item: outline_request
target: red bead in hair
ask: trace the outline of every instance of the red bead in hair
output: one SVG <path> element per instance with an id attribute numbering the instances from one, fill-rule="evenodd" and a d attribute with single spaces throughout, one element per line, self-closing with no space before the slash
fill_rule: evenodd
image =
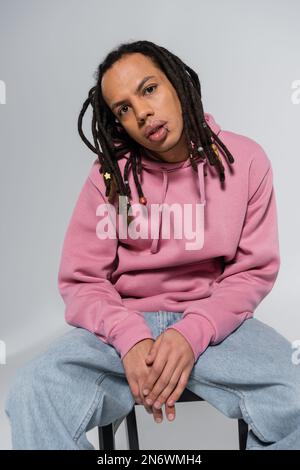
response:
<path id="1" fill-rule="evenodd" d="M 147 203 L 147 199 L 143 196 L 141 197 L 139 197 L 139 202 L 142 204 L 146 205 Z"/>

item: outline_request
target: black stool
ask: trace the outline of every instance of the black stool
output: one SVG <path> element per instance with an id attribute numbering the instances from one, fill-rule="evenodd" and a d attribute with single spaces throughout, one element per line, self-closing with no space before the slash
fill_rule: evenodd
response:
<path id="1" fill-rule="evenodd" d="M 132 409 L 125 419 L 129 450 L 139 450 L 139 444 L 135 408 L 136 402 Z M 115 434 L 116 430 L 113 423 L 106 426 L 98 427 L 99 442 L 100 450 L 115 450 Z M 248 432 L 248 425 L 241 417 L 238 421 L 239 445 L 239 450 L 245 450 Z M 180 397 L 177 402 L 205 401 L 205 400 L 186 388 Z"/>

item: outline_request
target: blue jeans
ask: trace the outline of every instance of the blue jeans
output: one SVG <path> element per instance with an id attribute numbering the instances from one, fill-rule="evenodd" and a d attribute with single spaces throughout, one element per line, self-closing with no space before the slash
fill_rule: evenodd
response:
<path id="1" fill-rule="evenodd" d="M 11 425 L 13 449 L 43 449 L 94 450 L 85 433 L 97 425 L 103 426 L 116 421 L 116 429 L 133 407 L 135 402 L 125 375 L 124 367 L 119 355 L 113 346 L 106 344 L 90 332 L 81 328 L 73 328 L 51 344 L 47 350 L 30 361 L 18 371 L 6 397 L 5 410 Z M 247 449 L 275 450 L 280 449 L 300 449 L 300 365 L 293 364 L 291 343 L 274 329 L 254 317 L 245 321 L 230 335 L 217 345 L 210 345 L 195 363 L 190 375 L 187 388 L 200 396 L 229 418 L 243 418 L 249 425 Z M 155 339 L 168 326 L 181 319 L 182 313 L 163 311 L 143 313 Z"/>

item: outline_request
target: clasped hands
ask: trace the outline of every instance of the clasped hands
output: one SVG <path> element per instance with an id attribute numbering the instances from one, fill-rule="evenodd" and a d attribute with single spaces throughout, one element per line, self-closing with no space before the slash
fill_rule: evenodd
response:
<path id="1" fill-rule="evenodd" d="M 162 407 L 165 403 L 165 411 L 166 415 L 171 422 L 175 417 L 175 402 L 179 399 L 185 388 L 194 364 L 194 354 L 192 348 L 183 335 L 176 330 L 171 328 L 165 331 L 154 340 L 150 339 L 142 340 L 129 350 L 123 359 L 123 363 L 128 382 L 136 402 L 145 406 L 147 412 L 152 413 L 156 422 L 161 422 L 163 419 Z"/>

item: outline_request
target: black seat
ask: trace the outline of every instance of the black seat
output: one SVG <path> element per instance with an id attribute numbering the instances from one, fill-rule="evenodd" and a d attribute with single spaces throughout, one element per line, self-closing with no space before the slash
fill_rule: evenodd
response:
<path id="1" fill-rule="evenodd" d="M 137 426 L 135 408 L 136 402 L 132 409 L 125 419 L 128 443 L 128 450 L 139 450 L 139 443 Z M 115 435 L 116 431 L 114 422 L 106 426 L 98 427 L 99 442 L 100 450 L 115 450 Z M 245 450 L 248 432 L 248 425 L 241 417 L 238 421 L 239 447 L 240 450 Z M 178 402 L 204 401 L 205 400 L 186 388 L 180 397 L 177 401 Z"/>

